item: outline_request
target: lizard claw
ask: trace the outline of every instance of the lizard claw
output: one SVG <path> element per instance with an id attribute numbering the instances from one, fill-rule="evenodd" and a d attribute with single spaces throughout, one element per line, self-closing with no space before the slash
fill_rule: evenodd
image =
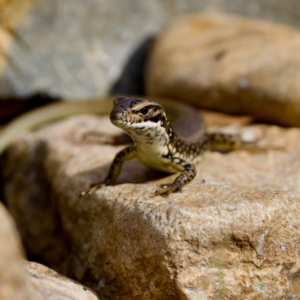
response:
<path id="1" fill-rule="evenodd" d="M 172 184 L 162 184 L 159 189 L 158 189 L 154 192 L 154 196 L 159 196 L 157 195 L 163 196 L 167 196 L 172 193 L 175 192 L 181 192 L 181 189 L 175 185 L 171 183 Z"/>
<path id="2" fill-rule="evenodd" d="M 92 184 L 90 185 L 90 189 L 84 191 L 80 193 L 79 197 L 83 197 L 88 195 L 89 196 L 95 192 L 96 190 L 104 187 L 108 185 L 104 183 L 99 183 L 97 184 Z"/>

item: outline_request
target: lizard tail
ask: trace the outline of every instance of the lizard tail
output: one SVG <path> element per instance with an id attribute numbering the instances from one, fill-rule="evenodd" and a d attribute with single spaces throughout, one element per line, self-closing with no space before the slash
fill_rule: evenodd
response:
<path id="1" fill-rule="evenodd" d="M 228 134 L 222 133 L 207 133 L 207 137 L 209 142 L 211 152 L 212 151 L 230 151 L 235 150 L 241 148 L 242 144 L 241 136 L 239 135 Z"/>
<path id="2" fill-rule="evenodd" d="M 105 97 L 102 102 L 101 99 L 95 100 L 79 101 L 55 103 L 51 104 L 38 108 L 26 113 L 15 119 L 5 126 L 0 131 L 0 154 L 15 140 L 19 137 L 26 132 L 39 126 L 45 123 L 52 122 L 62 118 L 78 114 L 92 113 L 93 114 L 108 114 L 112 107 L 112 99 Z"/>

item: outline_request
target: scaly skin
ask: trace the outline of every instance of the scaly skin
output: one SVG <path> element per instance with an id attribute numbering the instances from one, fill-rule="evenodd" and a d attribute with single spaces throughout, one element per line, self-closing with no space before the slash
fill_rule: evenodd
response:
<path id="1" fill-rule="evenodd" d="M 158 195 L 166 195 L 179 190 L 196 176 L 196 170 L 194 165 L 200 161 L 204 153 L 209 149 L 224 148 L 230 150 L 240 148 L 240 139 L 235 136 L 223 134 L 207 134 L 202 119 L 194 109 L 186 105 L 159 98 L 159 104 L 145 99 L 121 97 L 115 100 L 112 112 L 112 99 L 107 98 L 96 100 L 55 103 L 34 110 L 14 120 L 0 131 L 0 154 L 17 138 L 29 130 L 46 123 L 72 115 L 85 113 L 100 114 L 107 114 L 111 111 L 110 115 L 112 123 L 126 131 L 134 141 L 133 145 L 123 150 L 117 154 L 112 164 L 108 175 L 104 181 L 93 185 L 91 189 L 84 191 L 81 195 L 90 194 L 102 186 L 113 184 L 120 172 L 123 162 L 132 158 L 136 157 L 145 165 L 153 169 L 171 173 L 182 172 L 172 183 L 164 185 L 154 193 Z M 165 111 L 161 104 L 167 109 L 168 114 L 171 118 L 173 127 L 170 124 Z"/>
<path id="2" fill-rule="evenodd" d="M 165 184 L 155 191 L 155 195 L 168 195 L 173 192 L 180 191 L 182 187 L 194 179 L 196 173 L 195 164 L 201 161 L 203 155 L 209 148 L 211 143 L 213 147 L 220 146 L 229 149 L 236 149 L 240 141 L 235 136 L 222 134 L 207 134 L 203 128 L 203 123 L 199 125 L 198 131 L 201 133 L 196 140 L 190 140 L 184 139 L 178 136 L 168 121 L 164 108 L 160 104 L 145 99 L 139 98 L 119 97 L 114 100 L 114 106 L 110 116 L 111 122 L 115 125 L 123 129 L 132 139 L 134 144 L 119 152 L 116 156 L 104 181 L 93 185 L 92 188 L 81 193 L 81 195 L 92 194 L 95 190 L 104 186 L 113 184 L 120 173 L 123 162 L 135 157 L 142 163 L 152 169 L 170 173 L 181 172 L 179 176 L 170 184 Z"/>

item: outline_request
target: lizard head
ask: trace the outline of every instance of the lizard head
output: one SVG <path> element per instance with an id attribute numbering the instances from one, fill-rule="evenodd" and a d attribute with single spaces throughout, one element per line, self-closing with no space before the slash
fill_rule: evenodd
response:
<path id="1" fill-rule="evenodd" d="M 126 129 L 127 126 L 131 128 L 137 127 L 141 127 L 145 126 L 149 127 L 164 126 L 166 119 L 166 114 L 164 108 L 159 104 L 142 98 L 124 97 L 119 97 L 114 100 L 114 105 L 110 115 L 111 122 L 115 125 L 124 129 Z"/>
<path id="2" fill-rule="evenodd" d="M 119 97 L 114 100 L 114 105 L 110 115 L 111 122 L 116 126 L 121 128 L 124 130 L 136 141 L 141 139 L 147 135 L 152 138 L 157 135 L 162 132 L 166 132 L 169 125 L 164 108 L 159 104 L 142 98 L 126 97 Z"/>

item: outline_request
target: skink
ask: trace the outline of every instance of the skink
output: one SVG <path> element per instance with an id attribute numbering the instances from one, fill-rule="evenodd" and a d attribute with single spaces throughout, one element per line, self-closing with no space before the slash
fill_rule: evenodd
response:
<path id="1" fill-rule="evenodd" d="M 195 164 L 201 161 L 204 153 L 211 148 L 225 148 L 230 150 L 238 148 L 241 142 L 239 137 L 227 134 L 208 134 L 205 129 L 204 122 L 196 110 L 186 105 L 168 100 L 160 99 L 156 102 L 141 98 L 133 97 L 119 97 L 114 100 L 112 108 L 112 98 L 104 101 L 90 101 L 57 103 L 34 110 L 18 118 L 6 126 L 0 132 L 0 155 L 10 143 L 25 132 L 42 124 L 68 116 L 83 113 L 110 114 L 111 122 L 125 131 L 133 139 L 133 144 L 127 147 L 118 153 L 112 163 L 108 174 L 104 181 L 95 184 L 88 190 L 81 193 L 82 196 L 92 193 L 100 187 L 113 184 L 120 172 L 123 162 L 135 157 L 142 163 L 152 169 L 171 173 L 180 172 L 179 176 L 170 184 L 165 184 L 155 191 L 155 195 L 168 195 L 173 192 L 180 191 L 182 187 L 192 180 L 196 174 Z"/>

